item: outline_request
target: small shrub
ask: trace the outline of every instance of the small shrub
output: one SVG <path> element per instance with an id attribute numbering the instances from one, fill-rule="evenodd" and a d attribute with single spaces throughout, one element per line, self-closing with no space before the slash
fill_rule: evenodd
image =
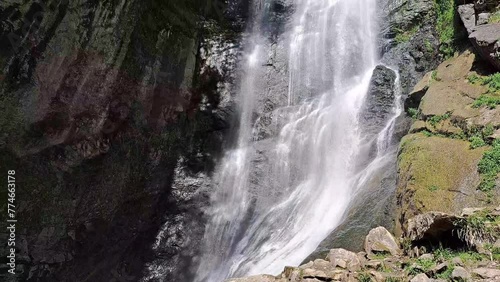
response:
<path id="1" fill-rule="evenodd" d="M 371 276 L 369 275 L 371 274 L 365 273 L 363 272 L 358 275 L 358 281 L 363 282 L 371 282 L 372 280 Z"/>
<path id="2" fill-rule="evenodd" d="M 491 109 L 495 109 L 498 104 L 499 106 L 500 102 L 500 97 L 497 97 L 489 95 L 482 95 L 477 99 L 475 100 L 472 106 L 475 108 L 479 108 L 485 106 Z"/>
<path id="3" fill-rule="evenodd" d="M 481 136 L 476 135 L 469 138 L 470 145 L 470 148 L 473 149 L 485 146 L 487 145 L 486 143 Z"/>
<path id="4" fill-rule="evenodd" d="M 493 135 L 495 128 L 494 129 L 493 125 L 489 124 L 485 126 L 482 130 L 482 134 L 484 138 L 489 136 Z"/>
<path id="5" fill-rule="evenodd" d="M 443 115 L 438 115 L 432 116 L 432 117 L 428 119 L 429 123 L 434 127 L 436 127 L 436 125 L 442 121 L 449 119 L 451 117 L 451 113 L 447 113 Z"/>
<path id="6" fill-rule="evenodd" d="M 488 23 L 500 23 L 500 11 L 498 11 L 492 15 L 491 16 L 488 20 Z"/>
<path id="7" fill-rule="evenodd" d="M 453 264 L 450 264 L 445 271 L 444 271 L 440 273 L 436 274 L 436 278 L 441 279 L 448 281 L 452 281 L 452 280 L 451 276 L 455 267 Z"/>
<path id="8" fill-rule="evenodd" d="M 438 81 L 437 75 L 437 71 L 435 70 L 433 71 L 432 71 L 431 75 L 431 79 L 437 81 Z"/>
<path id="9" fill-rule="evenodd" d="M 482 79 L 482 84 L 488 86 L 489 92 L 490 93 L 496 93 L 500 92 L 500 74 L 498 71 L 497 73 L 487 76 Z"/>
<path id="10" fill-rule="evenodd" d="M 464 262 L 470 261 L 475 262 L 481 261 L 486 258 L 485 257 L 485 256 L 480 254 L 476 252 L 469 251 L 467 252 L 462 252 L 458 254 L 458 257 Z"/>
<path id="11" fill-rule="evenodd" d="M 418 119 L 420 115 L 420 110 L 418 109 L 413 108 L 409 108 L 408 111 L 407 110 L 409 116 L 413 119 Z"/>
<path id="12" fill-rule="evenodd" d="M 474 73 L 474 74 L 469 75 L 468 78 L 467 78 L 470 83 L 475 84 L 481 83 L 482 80 L 481 79 L 478 75 Z"/>
<path id="13" fill-rule="evenodd" d="M 422 132 L 426 137 L 430 137 L 433 136 L 433 133 L 426 130 L 423 130 Z"/>
<path id="14" fill-rule="evenodd" d="M 495 140 L 492 145 L 492 148 L 484 153 L 482 158 L 479 162 L 478 167 L 478 171 L 481 175 L 482 179 L 478 189 L 484 192 L 492 191 L 496 185 L 496 181 L 498 173 L 500 173 L 500 140 Z"/>
<path id="15" fill-rule="evenodd" d="M 416 263 L 426 272 L 430 271 L 436 264 L 435 263 L 432 259 L 417 259 Z"/>
<path id="16" fill-rule="evenodd" d="M 453 258 L 453 254 L 451 250 L 449 249 L 445 249 L 441 246 L 436 250 L 434 251 L 434 255 L 435 259 L 441 261 L 445 261 L 449 260 Z"/>
<path id="17" fill-rule="evenodd" d="M 496 140 L 493 142 L 493 146 L 491 150 L 486 151 L 483 155 L 483 156 L 478 165 L 478 171 L 482 174 L 498 174 L 500 171 L 500 140 Z"/>

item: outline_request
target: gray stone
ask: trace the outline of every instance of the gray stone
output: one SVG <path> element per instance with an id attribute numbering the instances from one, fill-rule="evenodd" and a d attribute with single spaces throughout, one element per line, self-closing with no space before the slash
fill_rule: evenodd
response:
<path id="1" fill-rule="evenodd" d="M 487 279 L 492 278 L 500 278 L 500 269 L 484 268 L 476 268 L 478 269 L 474 269 L 472 272 L 478 275 L 483 278 Z"/>
<path id="2" fill-rule="evenodd" d="M 385 125 L 393 113 L 392 111 L 394 103 L 395 91 L 395 85 L 396 75 L 394 71 L 384 66 L 379 65 L 374 69 L 366 99 L 365 98 L 364 108 L 361 113 L 363 127 L 366 128 L 366 132 L 379 132 Z"/>
<path id="3" fill-rule="evenodd" d="M 383 227 L 378 227 L 371 230 L 367 236 L 365 240 L 365 250 L 369 255 L 375 252 L 385 252 L 389 253 L 393 255 L 397 255 L 401 254 L 401 250 L 398 245 L 392 234 Z"/>
<path id="4" fill-rule="evenodd" d="M 456 265 L 463 266 L 464 266 L 464 264 L 461 258 L 459 257 L 455 257 L 452 259 L 452 263 Z"/>
<path id="5" fill-rule="evenodd" d="M 461 279 L 462 281 L 466 281 L 470 279 L 471 277 L 470 273 L 464 268 L 459 266 L 456 266 L 453 270 L 452 275 L 451 273 L 451 278 L 456 279 Z"/>
<path id="6" fill-rule="evenodd" d="M 477 25 L 480 25 L 487 24 L 491 15 L 490 13 L 480 13 L 479 15 L 478 13 L 477 20 Z"/>
<path id="7" fill-rule="evenodd" d="M 458 12 L 463 23 L 468 32 L 471 33 L 473 28 L 476 26 L 476 17 L 475 13 L 474 4 L 468 4 L 464 5 L 460 5 L 458 8 Z"/>
<path id="8" fill-rule="evenodd" d="M 474 27 L 472 32 L 469 34 L 469 38 L 479 53 L 484 59 L 488 61 L 498 70 L 500 70 L 500 58 L 496 55 L 500 53 L 499 38 L 500 40 L 500 23 L 493 23 L 491 24 L 487 24 Z"/>
<path id="9" fill-rule="evenodd" d="M 500 248 L 500 239 L 497 239 L 493 246 L 495 248 Z"/>
<path id="10" fill-rule="evenodd" d="M 434 255 L 430 254 L 424 254 L 420 256 L 419 259 L 426 260 L 432 260 L 434 259 Z"/>
<path id="11" fill-rule="evenodd" d="M 415 277 L 410 280 L 410 282 L 427 282 L 431 281 L 427 275 L 423 273 L 416 275 Z"/>
<path id="12" fill-rule="evenodd" d="M 361 263 L 357 255 L 353 252 L 348 251 L 344 249 L 332 249 L 329 254 L 328 256 L 328 260 L 329 260 L 333 267 L 335 267 L 339 266 L 339 267 L 348 269 L 352 271 L 355 271 L 360 269 L 361 267 Z"/>

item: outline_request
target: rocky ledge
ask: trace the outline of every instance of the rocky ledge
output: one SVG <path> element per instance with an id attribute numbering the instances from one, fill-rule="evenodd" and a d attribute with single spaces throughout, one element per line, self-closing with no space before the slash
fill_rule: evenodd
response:
<path id="1" fill-rule="evenodd" d="M 500 281 L 500 208 L 485 208 L 465 208 L 460 215 L 435 212 L 430 212 L 418 215 L 407 222 L 408 227 L 399 241 L 388 231 L 383 226 L 372 229 L 366 237 L 364 247 L 365 251 L 356 253 L 340 248 L 330 250 L 325 259 L 316 259 L 298 267 L 285 267 L 284 271 L 277 276 L 263 275 L 227 280 L 227 282 L 289 282 L 352 281 L 409 281 L 414 282 L 437 281 Z"/>
<path id="2" fill-rule="evenodd" d="M 497 70 L 500 70 L 500 4 L 495 0 L 479 0 L 471 4 L 459 5 L 458 10 L 459 14 L 466 28 L 471 42 L 482 57 L 493 65 L 494 65 Z"/>

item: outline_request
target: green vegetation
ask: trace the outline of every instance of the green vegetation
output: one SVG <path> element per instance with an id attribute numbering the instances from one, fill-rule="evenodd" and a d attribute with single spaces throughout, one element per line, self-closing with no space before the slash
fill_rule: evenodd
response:
<path id="1" fill-rule="evenodd" d="M 407 266 L 405 269 L 409 275 L 416 275 L 420 273 L 425 273 L 430 271 L 436 264 L 433 259 L 418 259 L 412 264 Z"/>
<path id="2" fill-rule="evenodd" d="M 417 25 L 415 26 L 414 26 L 410 29 L 409 30 L 395 29 L 396 33 L 395 41 L 399 44 L 400 43 L 404 43 L 410 41 L 413 36 L 417 33 L 420 28 L 421 27 Z"/>
<path id="3" fill-rule="evenodd" d="M 481 147 L 486 146 L 487 144 L 483 139 L 481 136 L 477 136 L 477 135 L 469 138 L 470 146 L 471 149 L 475 149 Z"/>
<path id="4" fill-rule="evenodd" d="M 455 46 L 454 42 L 455 38 L 455 17 L 456 13 L 454 0 L 435 0 L 435 8 L 437 12 L 437 22 L 436 29 L 439 35 L 440 41 L 441 42 L 440 51 L 447 57 L 452 57 L 455 51 Z"/>
<path id="5" fill-rule="evenodd" d="M 451 117 L 451 113 L 449 112 L 443 115 L 438 115 L 432 116 L 432 117 L 428 119 L 429 123 L 434 127 L 436 127 L 436 125 L 442 121 L 449 119 Z"/>
<path id="6" fill-rule="evenodd" d="M 455 267 L 454 265 L 450 264 L 444 272 L 436 274 L 436 278 L 438 279 L 442 279 L 447 281 L 451 281 L 451 276 Z"/>
<path id="7" fill-rule="evenodd" d="M 419 119 L 420 114 L 420 110 L 415 108 L 409 108 L 407 112 L 408 112 L 408 114 L 411 118 L 417 120 L 415 119 Z"/>
<path id="8" fill-rule="evenodd" d="M 430 190 L 428 191 L 434 192 L 439 190 L 439 187 L 435 185 L 430 186 L 428 189 Z"/>
<path id="9" fill-rule="evenodd" d="M 500 104 L 500 73 L 496 73 L 488 76 L 479 76 L 476 74 L 470 75 L 468 78 L 469 82 L 473 84 L 478 84 L 483 85 L 488 87 L 488 91 L 473 102 L 473 107 L 477 108 L 485 106 L 491 109 L 497 108 L 495 107 Z"/>
<path id="10" fill-rule="evenodd" d="M 437 75 L 437 71 L 435 70 L 433 70 L 431 74 L 431 79 L 434 81 L 438 81 Z"/>
<path id="11" fill-rule="evenodd" d="M 370 274 L 363 272 L 358 275 L 358 281 L 363 282 L 371 282 L 372 280 Z"/>
<path id="12" fill-rule="evenodd" d="M 479 108 L 485 106 L 491 109 L 497 108 L 495 107 L 500 104 L 500 97 L 498 97 L 487 95 L 481 95 L 479 98 L 474 101 L 473 106 L 475 108 Z"/>
<path id="13" fill-rule="evenodd" d="M 491 191 L 495 188 L 496 184 L 495 184 L 497 177 L 498 173 L 500 173 L 500 140 L 495 140 L 492 145 L 492 148 L 484 153 L 483 156 L 478 165 L 478 170 L 481 175 L 481 182 L 479 186 L 479 190 L 486 192 Z"/>
<path id="14" fill-rule="evenodd" d="M 425 49 L 426 47 L 427 52 L 431 53 L 434 52 L 434 46 L 433 48 L 432 44 L 429 39 L 425 39 L 424 43 L 425 45 Z"/>
<path id="15" fill-rule="evenodd" d="M 464 219 L 457 220 L 454 224 L 458 227 L 457 234 L 461 240 L 465 241 L 471 246 L 477 243 L 486 243 L 493 242 L 500 234 L 496 227 L 492 227 L 491 223 L 496 221 L 499 219 L 495 216 L 491 215 L 491 212 L 487 209 L 482 211 L 468 217 Z M 476 253 L 470 252 L 460 253 L 459 257 L 464 261 L 468 260 L 473 261 L 479 261 L 483 259 L 482 255 Z"/>
<path id="16" fill-rule="evenodd" d="M 493 14 L 492 14 L 488 21 L 488 23 L 500 23 L 500 11 L 497 11 Z"/>
<path id="17" fill-rule="evenodd" d="M 399 282 L 403 281 L 402 279 L 395 277 L 387 277 L 385 280 L 385 282 Z"/>
<path id="18" fill-rule="evenodd" d="M 382 260 L 386 258 L 391 256 L 392 255 L 388 252 L 377 252 L 372 255 L 371 256 L 372 259 L 378 260 Z"/>

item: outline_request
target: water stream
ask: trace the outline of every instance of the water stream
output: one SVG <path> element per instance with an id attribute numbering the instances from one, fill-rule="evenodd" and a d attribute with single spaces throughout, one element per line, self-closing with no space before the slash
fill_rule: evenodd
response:
<path id="1" fill-rule="evenodd" d="M 277 274 L 287 265 L 297 265 L 312 252 L 333 229 L 340 224 L 350 203 L 376 171 L 382 169 L 394 156 L 391 138 L 396 118 L 401 113 L 400 98 L 396 95 L 392 116 L 378 133 L 365 133 L 360 118 L 374 68 L 378 64 L 376 0 L 295 0 L 293 15 L 287 29 L 288 41 L 288 86 L 287 103 L 274 109 L 273 123 L 278 129 L 276 136 L 258 142 L 253 138 L 256 124 L 253 115 L 258 95 L 262 90 L 259 74 L 267 60 L 269 45 L 261 27 L 266 24 L 264 14 L 272 1 L 264 1 L 252 33 L 248 40 L 239 95 L 240 125 L 236 147 L 226 153 L 215 174 L 211 208 L 208 212 L 210 218 L 204 235 L 203 254 L 198 268 L 196 281 L 219 282 L 227 278 L 266 273 Z M 257 179 L 265 188 L 256 189 L 251 176 L 255 169 L 255 164 L 261 144 L 265 144 L 265 170 L 260 171 Z M 370 142 L 377 145 L 375 157 L 368 157 L 369 150 L 363 150 Z"/>

